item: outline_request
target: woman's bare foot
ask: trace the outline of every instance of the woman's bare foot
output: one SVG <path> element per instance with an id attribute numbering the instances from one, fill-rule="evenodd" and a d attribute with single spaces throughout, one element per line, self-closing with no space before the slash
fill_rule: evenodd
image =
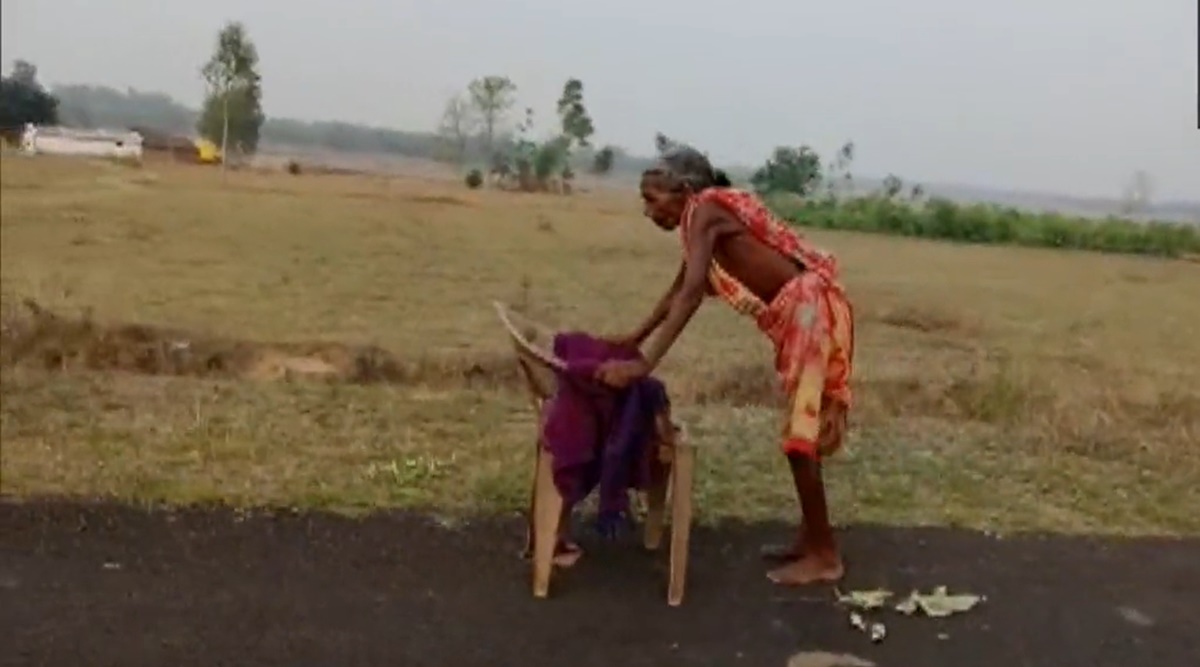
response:
<path id="1" fill-rule="evenodd" d="M 569 568 L 573 566 L 582 558 L 583 552 L 582 548 L 577 544 L 569 540 L 560 538 L 555 548 L 555 552 L 552 558 L 553 565 L 562 568 Z M 532 558 L 533 550 L 531 546 L 527 545 L 525 549 L 521 552 L 521 558 L 525 560 Z"/>
<path id="2" fill-rule="evenodd" d="M 581 558 L 583 554 L 582 548 L 577 544 L 568 540 L 560 540 L 556 546 L 552 561 L 555 566 L 561 568 L 569 568 L 575 565 Z"/>
<path id="3" fill-rule="evenodd" d="M 844 566 L 839 556 L 835 555 L 809 555 L 770 571 L 766 576 L 774 583 L 785 586 L 800 586 L 817 583 L 831 583 L 839 581 L 844 576 Z"/>

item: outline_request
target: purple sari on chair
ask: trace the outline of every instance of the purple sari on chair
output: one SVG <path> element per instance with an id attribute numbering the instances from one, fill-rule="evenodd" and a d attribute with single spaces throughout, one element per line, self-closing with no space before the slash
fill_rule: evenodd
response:
<path id="1" fill-rule="evenodd" d="M 554 336 L 553 354 L 566 363 L 566 370 L 559 372 L 558 391 L 544 406 L 542 434 L 543 444 L 554 458 L 553 476 L 556 487 L 570 508 L 599 486 L 598 530 L 607 537 L 614 538 L 620 527 L 629 517 L 629 489 L 645 489 L 651 475 L 651 457 L 647 448 L 656 441 L 656 417 L 670 405 L 665 385 L 653 377 L 642 378 L 620 391 L 592 379 L 596 368 L 605 361 L 639 359 L 641 354 L 635 349 L 621 347 L 580 332 L 565 332 Z"/>

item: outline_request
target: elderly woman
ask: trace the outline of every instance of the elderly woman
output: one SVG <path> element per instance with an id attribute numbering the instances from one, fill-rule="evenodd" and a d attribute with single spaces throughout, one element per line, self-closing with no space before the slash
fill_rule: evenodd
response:
<path id="1" fill-rule="evenodd" d="M 643 173 L 641 188 L 645 216 L 663 231 L 679 231 L 684 256 L 674 281 L 644 323 L 621 341 L 640 347 L 656 329 L 642 360 L 609 362 L 597 369 L 597 378 L 619 388 L 654 371 L 707 295 L 715 295 L 752 320 L 775 346 L 775 368 L 788 400 L 783 422 L 782 450 L 789 463 L 803 517 L 794 544 L 765 555 L 783 562 L 767 576 L 777 584 L 792 585 L 838 581 L 845 572 L 829 518 L 820 460 L 840 449 L 847 425 L 854 338 L 852 308 L 839 281 L 837 261 L 775 217 L 756 195 L 731 188 L 724 174 L 714 169 L 706 157 L 691 147 L 677 147 L 663 155 L 656 166 Z"/>

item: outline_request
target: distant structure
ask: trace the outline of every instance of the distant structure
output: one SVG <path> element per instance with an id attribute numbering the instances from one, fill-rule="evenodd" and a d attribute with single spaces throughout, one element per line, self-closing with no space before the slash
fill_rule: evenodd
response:
<path id="1" fill-rule="evenodd" d="M 139 133 L 143 138 L 143 148 L 146 153 L 166 156 L 174 160 L 183 162 L 207 164 L 219 164 L 221 159 L 219 147 L 212 142 L 202 138 L 194 138 L 173 134 L 152 128 L 142 127 L 131 127 L 131 131 Z"/>
<path id="2" fill-rule="evenodd" d="M 202 138 L 193 139 L 193 144 L 196 150 L 198 161 L 205 164 L 219 164 L 222 160 L 222 154 L 219 146 L 209 140 Z"/>
<path id="3" fill-rule="evenodd" d="M 33 155 L 39 154 L 102 157 L 141 160 L 143 153 L 143 139 L 139 133 L 128 131 L 82 130 L 56 126 L 38 126 L 27 123 L 21 135 L 20 146 L 21 151 Z"/>
<path id="4" fill-rule="evenodd" d="M 221 163 L 220 148 L 206 139 L 181 136 L 145 127 L 136 127 L 125 130 L 81 129 L 58 126 L 37 126 L 33 124 L 26 124 L 20 136 L 20 148 L 24 153 L 32 155 L 36 154 L 103 157 L 141 161 L 147 154 L 161 156 L 181 162 L 214 165 Z"/>

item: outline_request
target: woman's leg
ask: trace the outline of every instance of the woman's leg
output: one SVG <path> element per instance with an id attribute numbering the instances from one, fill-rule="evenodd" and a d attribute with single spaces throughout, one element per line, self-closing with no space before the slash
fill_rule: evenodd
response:
<path id="1" fill-rule="evenodd" d="M 820 462 L 816 458 L 792 453 L 788 458 L 795 483 L 802 514 L 802 526 L 798 541 L 802 546 L 802 556 L 770 572 L 768 576 L 773 582 L 784 585 L 801 585 L 820 582 L 835 582 L 843 576 L 844 569 L 828 513 L 827 503 Z"/>
<path id="2" fill-rule="evenodd" d="M 801 511 L 801 521 L 793 547 L 785 556 L 789 562 L 769 573 L 769 577 L 777 583 L 797 585 L 819 581 L 835 581 L 843 575 L 843 568 L 830 521 L 820 462 L 822 456 L 837 450 L 844 432 L 846 411 L 844 402 L 830 397 L 826 390 L 829 385 L 838 385 L 845 370 L 840 364 L 838 328 L 827 292 L 809 284 L 801 293 L 777 359 L 790 399 L 784 427 L 784 452 L 788 459 Z"/>
<path id="3" fill-rule="evenodd" d="M 583 554 L 582 548 L 570 538 L 571 526 L 572 508 L 564 504 L 559 523 L 558 536 L 553 561 L 555 567 L 566 568 L 572 567 L 579 561 Z"/>
<path id="4" fill-rule="evenodd" d="M 826 399 L 823 406 L 818 447 L 819 454 L 823 456 L 830 454 L 840 449 L 846 432 L 848 411 L 844 404 L 836 400 Z M 805 520 L 802 512 L 801 521 L 795 538 L 787 544 L 769 545 L 763 548 L 762 555 L 765 560 L 782 563 L 792 562 L 803 557 L 808 539 Z M 798 500 L 803 504 L 803 498 L 809 495 L 809 481 L 798 463 L 789 458 L 789 464 Z M 817 474 L 823 490 L 823 477 L 820 473 L 819 461 Z M 818 503 L 824 505 L 824 498 Z"/>

